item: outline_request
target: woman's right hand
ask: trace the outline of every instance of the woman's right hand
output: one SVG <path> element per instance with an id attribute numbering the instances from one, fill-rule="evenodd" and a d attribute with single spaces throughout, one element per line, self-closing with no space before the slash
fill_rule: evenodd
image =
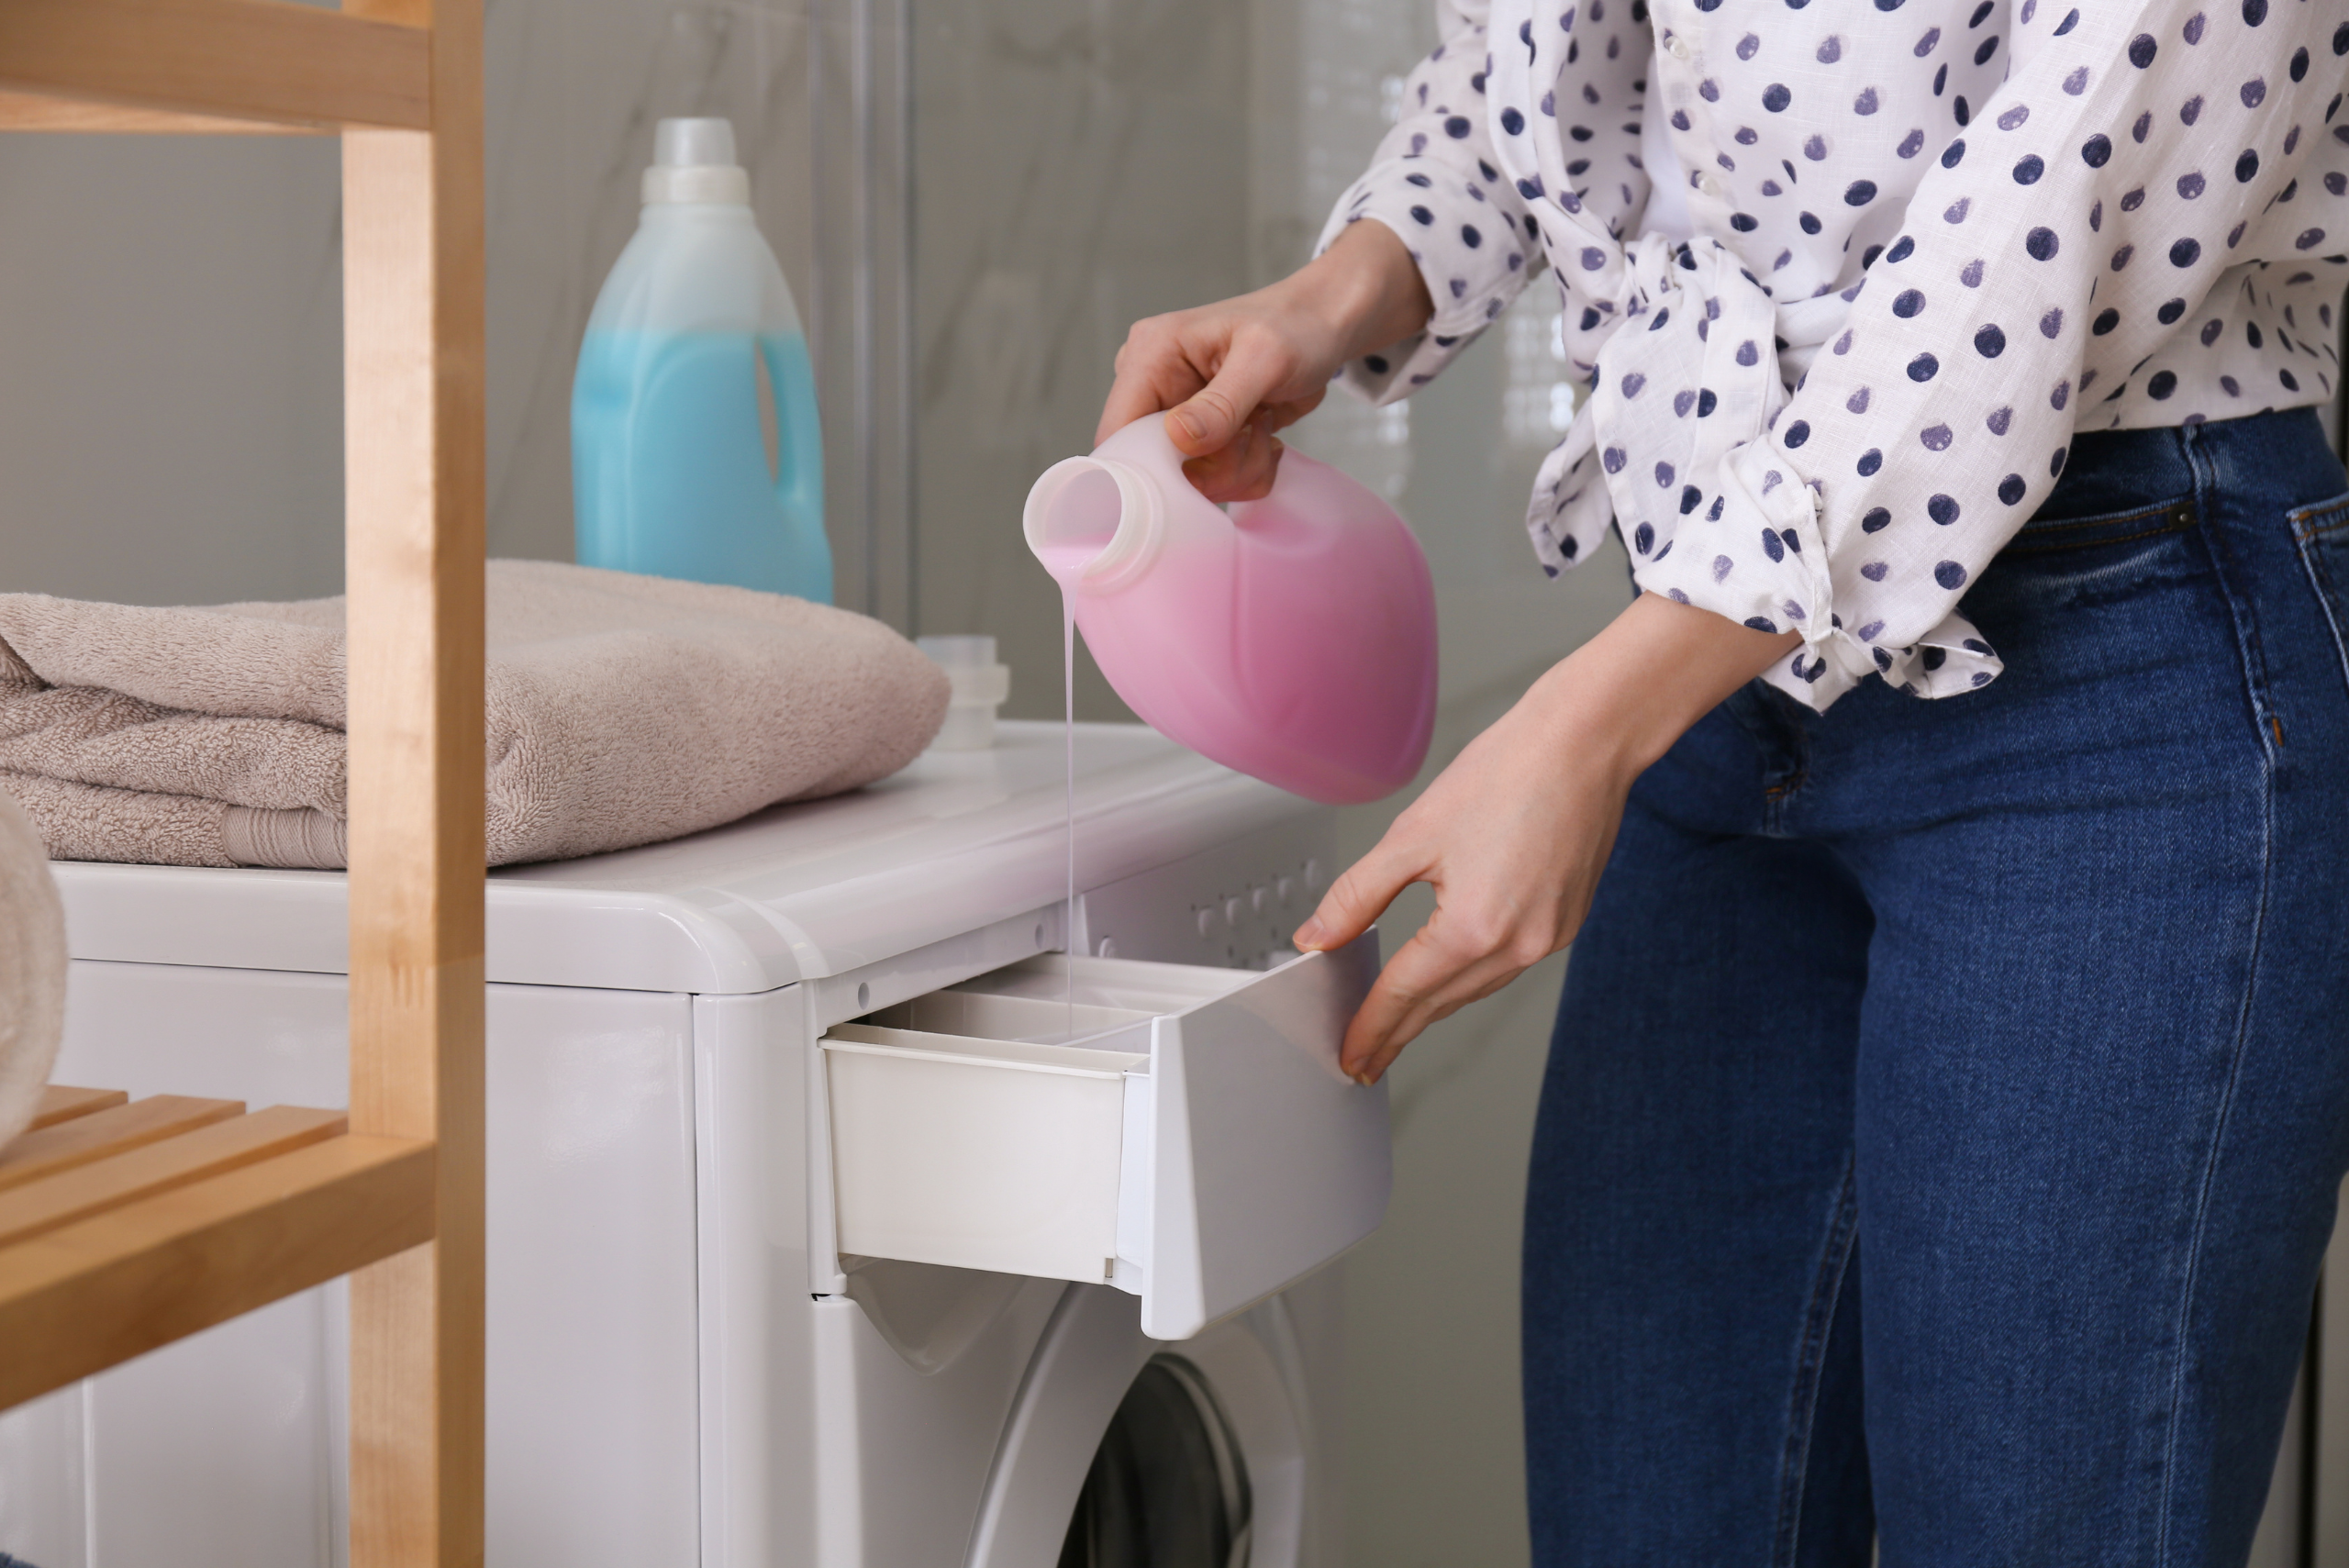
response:
<path id="1" fill-rule="evenodd" d="M 1417 266 L 1400 239 L 1382 223 L 1365 220 L 1350 226 L 1322 255 L 1279 283 L 1237 298 L 1137 322 L 1116 359 L 1116 378 L 1100 418 L 1096 443 L 1148 414 L 1169 410 L 1168 435 L 1186 456 L 1186 473 L 1207 498 L 1219 503 L 1259 498 L 1269 491 L 1283 446 L 1274 436 L 1318 406 L 1330 380 L 1349 360 L 1397 341 L 1424 328 L 1434 309 Z"/>

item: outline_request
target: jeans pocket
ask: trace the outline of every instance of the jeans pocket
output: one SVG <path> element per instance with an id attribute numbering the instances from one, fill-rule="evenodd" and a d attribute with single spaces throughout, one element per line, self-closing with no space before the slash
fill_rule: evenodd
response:
<path id="1" fill-rule="evenodd" d="M 2007 545 L 2001 554 L 2021 557 L 2054 555 L 2139 542 L 2192 529 L 2200 521 L 2194 496 L 2189 495 L 2121 510 L 2085 517 L 2034 517 Z"/>
<path id="2" fill-rule="evenodd" d="M 2018 607 L 2033 614 L 2070 614 L 2115 604 L 2141 602 L 2207 573 L 2207 556 L 2199 540 L 2203 520 L 2197 497 L 2190 494 L 2087 516 L 2035 517 L 2001 550 L 1978 591 L 2009 598 Z"/>
<path id="3" fill-rule="evenodd" d="M 2349 493 L 2329 501 L 2288 513 L 2303 566 L 2314 589 L 2331 631 L 2345 681 L 2349 681 Z"/>

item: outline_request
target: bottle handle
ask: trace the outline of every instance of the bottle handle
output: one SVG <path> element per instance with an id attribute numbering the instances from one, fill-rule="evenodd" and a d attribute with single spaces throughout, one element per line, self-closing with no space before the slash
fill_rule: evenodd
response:
<path id="1" fill-rule="evenodd" d="M 823 469 L 819 413 L 811 366 L 804 350 L 795 355 L 785 354 L 779 339 L 762 332 L 756 340 L 766 369 L 775 405 L 777 445 L 775 484 L 778 501 L 786 510 L 813 519 L 820 528 Z"/>

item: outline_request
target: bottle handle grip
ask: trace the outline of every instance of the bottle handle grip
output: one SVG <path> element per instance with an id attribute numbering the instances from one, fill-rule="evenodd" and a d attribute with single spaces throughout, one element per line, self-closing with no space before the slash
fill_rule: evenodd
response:
<path id="1" fill-rule="evenodd" d="M 820 506 L 823 491 L 823 459 L 818 406 L 811 367 L 805 354 L 785 355 L 776 340 L 763 333 L 757 340 L 775 404 L 777 461 L 774 483 L 778 500 L 788 511 L 812 516 L 821 527 Z"/>

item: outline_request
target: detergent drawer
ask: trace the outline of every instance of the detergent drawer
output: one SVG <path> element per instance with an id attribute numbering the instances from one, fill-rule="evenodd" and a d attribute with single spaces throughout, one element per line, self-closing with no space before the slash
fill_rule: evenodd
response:
<path id="1" fill-rule="evenodd" d="M 1336 1065 L 1341 1030 L 1377 973 L 1375 934 L 1334 953 L 1306 955 L 1266 973 L 1046 954 L 834 1028 L 824 1037 L 839 1249 L 843 1253 L 1115 1284 L 1140 1296 L 1145 1333 L 1179 1340 L 1292 1284 L 1364 1238 L 1383 1219 L 1392 1181 L 1386 1088 L 1353 1084 Z"/>

